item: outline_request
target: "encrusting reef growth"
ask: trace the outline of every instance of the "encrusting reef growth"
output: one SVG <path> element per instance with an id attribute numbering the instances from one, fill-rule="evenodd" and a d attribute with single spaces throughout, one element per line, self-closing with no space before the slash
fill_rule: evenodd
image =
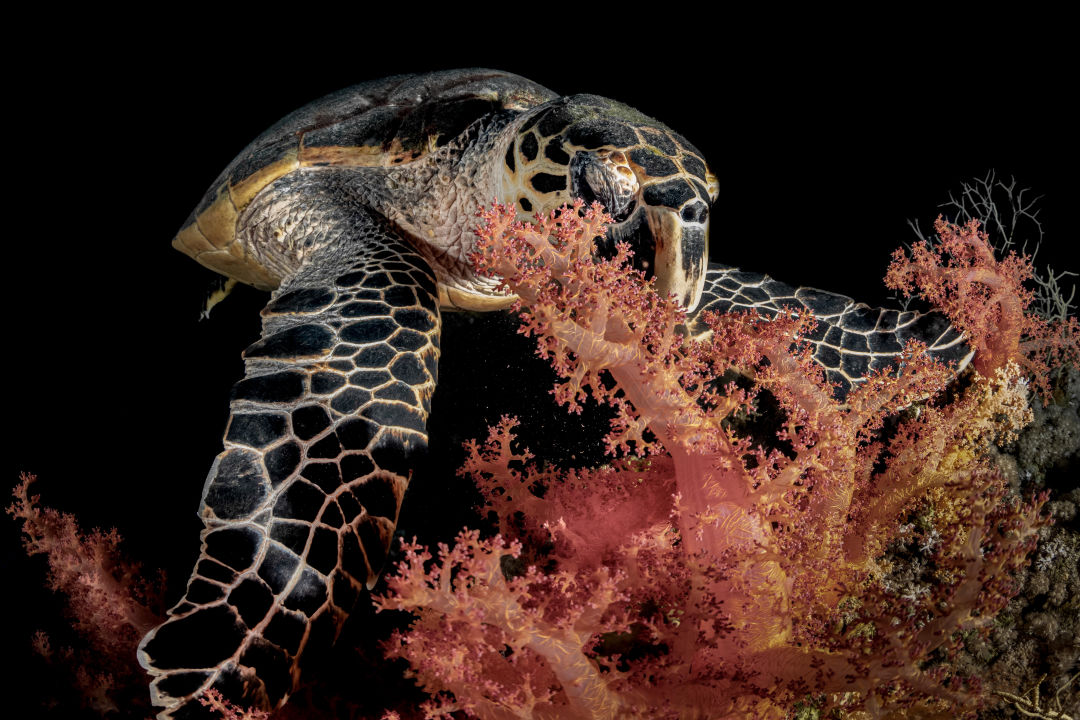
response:
<path id="1" fill-rule="evenodd" d="M 522 224 L 510 205 L 482 209 L 475 265 L 520 297 L 521 333 L 532 337 L 561 378 L 552 393 L 573 412 L 592 400 L 609 406 L 615 415 L 605 441 L 611 462 L 597 468 L 558 468 L 541 464 L 516 440 L 517 419 L 503 417 L 484 440 L 467 444 L 464 472 L 476 481 L 497 536 L 467 529 L 434 552 L 416 542 L 404 543 L 404 557 L 374 601 L 379 610 L 405 610 L 415 617 L 384 646 L 389 657 L 408 661 L 407 674 L 433 698 L 419 707 L 388 709 L 383 717 L 566 718 L 963 718 L 991 712 L 995 703 L 1042 718 L 1065 717 L 1050 685 L 1037 694 L 986 686 L 977 656 L 995 657 L 995 618 L 1033 578 L 1034 566 L 1080 550 L 1052 533 L 1051 519 L 1074 521 L 1043 493 L 1022 495 L 994 447 L 1016 442 L 1032 418 L 1031 389 L 1050 399 L 1078 376 L 1051 381 L 1050 369 L 1080 365 L 1080 327 L 1075 318 L 1041 319 L 1030 312 L 1030 262 L 1013 254 L 997 260 L 977 222 L 957 225 L 938 219 L 936 242 L 896 253 L 886 279 L 893 289 L 920 293 L 964 332 L 976 356 L 961 379 L 911 344 L 893 371 L 873 375 L 840 402 L 802 341 L 815 322 L 806 315 L 725 314 L 705 318 L 712 337 L 697 343 L 681 334 L 682 312 L 630 266 L 625 244 L 608 260 L 593 258 L 593 240 L 609 221 L 602 208 L 578 204 Z M 80 533 L 71 517 L 38 507 L 25 479 L 9 512 L 24 523 L 28 551 L 49 555 L 53 587 L 69 596 L 76 625 L 95 630 L 103 668 L 123 668 L 125 652 L 138 685 L 133 644 L 161 611 L 153 589 L 116 558 L 116 534 Z M 100 686 L 95 708 L 105 715 L 129 699 L 88 674 L 86 686 Z M 206 701 L 223 717 L 265 717 L 215 696 Z"/>

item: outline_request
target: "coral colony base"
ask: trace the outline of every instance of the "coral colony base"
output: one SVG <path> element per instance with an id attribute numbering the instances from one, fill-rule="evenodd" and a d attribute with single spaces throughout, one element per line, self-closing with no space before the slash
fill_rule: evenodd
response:
<path id="1" fill-rule="evenodd" d="M 1017 498 L 987 449 L 1011 441 L 1030 419 L 1029 388 L 1050 394 L 1049 369 L 1080 362 L 1077 319 L 1051 324 L 1028 314 L 1030 262 L 1014 255 L 997 261 L 976 222 L 960 227 L 938 220 L 938 242 L 895 254 L 886 283 L 906 293 L 917 291 L 948 315 L 976 352 L 971 374 L 950 386 L 955 372 L 929 359 L 912 343 L 893 372 L 877 374 L 839 403 L 802 342 L 814 320 L 801 314 L 763 319 L 751 313 L 707 317 L 711 340 L 691 343 L 678 331 L 682 312 L 628 265 L 630 250 L 622 245 L 610 260 L 594 260 L 592 242 L 609 220 L 600 207 L 580 203 L 531 224 L 518 223 L 510 205 L 482 210 L 476 268 L 501 278 L 520 299 L 521 328 L 562 378 L 553 391 L 559 401 L 578 413 L 589 398 L 612 407 L 616 415 L 605 441 L 612 462 L 596 469 L 542 467 L 515 439 L 517 420 L 503 417 L 483 442 L 469 442 L 463 472 L 474 478 L 499 529 L 493 538 L 468 529 L 434 552 L 413 541 L 374 601 L 379 610 L 407 610 L 414 618 L 384 646 L 431 699 L 386 710 L 382 717 L 579 718 L 961 718 L 1002 701 L 1032 717 L 1068 717 L 1036 694 L 993 693 L 957 666 L 958 649 L 988 632 L 996 615 L 1018 590 L 1014 580 L 1049 520 L 1040 513 L 1047 496 Z M 117 688 L 140 683 L 134 660 L 135 642 L 160 612 L 150 588 L 116 558 L 116 535 L 81 534 L 70 517 L 39 508 L 22 482 L 9 512 L 23 521 L 29 552 L 49 554 L 52 587 L 68 595 L 77 627 L 93 635 L 100 663 L 82 659 L 84 693 L 100 711 L 132 699 Z M 209 692 L 203 704 L 224 718 L 265 717 Z M 916 548 L 921 560 L 913 580 L 897 582 L 905 548 Z"/>

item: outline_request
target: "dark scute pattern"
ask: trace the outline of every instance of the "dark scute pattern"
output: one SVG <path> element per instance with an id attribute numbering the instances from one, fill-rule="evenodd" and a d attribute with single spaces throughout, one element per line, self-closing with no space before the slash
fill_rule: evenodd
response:
<path id="1" fill-rule="evenodd" d="M 233 414 L 229 423 L 226 440 L 237 443 L 259 448 L 267 446 L 280 438 L 285 434 L 286 427 L 285 416 L 275 413 L 253 413 L 249 414 Z"/>
<path id="2" fill-rule="evenodd" d="M 270 302 L 263 311 L 263 315 L 306 313 L 315 313 L 324 309 L 334 302 L 336 294 L 324 288 L 301 288 L 283 294 Z"/>
<path id="3" fill-rule="evenodd" d="M 301 458 L 300 446 L 295 441 L 289 441 L 273 449 L 266 454 L 264 461 L 272 486 L 276 489 L 281 483 L 289 478 L 297 468 Z"/>
<path id="4" fill-rule="evenodd" d="M 568 165 L 570 161 L 570 156 L 564 150 L 562 146 L 562 140 L 559 138 L 554 138 L 546 144 L 544 153 L 546 158 L 560 165 Z"/>
<path id="5" fill-rule="evenodd" d="M 840 365 L 840 355 L 837 351 L 827 346 L 819 346 L 815 354 L 816 359 L 819 363 L 827 368 L 838 368 Z"/>
<path id="6" fill-rule="evenodd" d="M 319 405 L 309 405 L 298 408 L 292 412 L 292 425 L 294 434 L 301 440 L 310 440 L 331 425 L 331 420 L 326 410 Z"/>
<path id="7" fill-rule="evenodd" d="M 866 353 L 870 351 L 869 345 L 866 336 L 858 333 L 844 332 L 841 342 L 841 346 L 848 351 Z"/>
<path id="8" fill-rule="evenodd" d="M 292 684 L 289 660 L 282 651 L 261 638 L 256 637 L 241 656 L 240 663 L 255 670 L 256 675 L 263 683 L 269 699 L 274 705 L 292 690 Z"/>
<path id="9" fill-rule="evenodd" d="M 285 371 L 243 379 L 234 386 L 232 395 L 234 400 L 250 400 L 260 402 L 289 402 L 299 399 L 304 391 L 303 380 L 305 375 L 295 371 Z"/>
<path id="10" fill-rule="evenodd" d="M 341 514 L 339 506 L 335 503 L 329 503 L 325 508 L 320 518 L 321 522 L 333 528 L 341 528 L 344 524 L 344 519 Z"/>
<path id="11" fill-rule="evenodd" d="M 514 146 L 512 142 L 507 149 L 504 159 L 505 163 L 511 172 L 514 172 L 516 169 L 514 153 Z"/>
<path id="12" fill-rule="evenodd" d="M 353 373 L 349 377 L 349 382 L 355 386 L 367 388 L 373 388 L 383 385 L 391 379 L 390 373 L 386 370 L 359 370 Z"/>
<path id="13" fill-rule="evenodd" d="M 338 311 L 342 317 L 347 317 L 347 318 L 386 315 L 390 314 L 390 306 L 383 302 L 363 301 L 354 301 L 340 307 Z"/>
<path id="14" fill-rule="evenodd" d="M 526 160 L 530 161 L 534 160 L 537 155 L 539 148 L 538 142 L 534 134 L 530 133 L 519 142 L 519 148 L 522 155 Z"/>
<path id="15" fill-rule="evenodd" d="M 690 155 L 683 155 L 681 160 L 684 170 L 704 181 L 706 180 L 706 166 L 701 160 L 694 156 Z"/>
<path id="16" fill-rule="evenodd" d="M 799 289 L 796 295 L 813 314 L 826 316 L 841 313 L 852 301 L 845 296 L 810 288 Z"/>
<path id="17" fill-rule="evenodd" d="M 564 104 L 560 103 L 555 105 L 541 115 L 537 128 L 538 131 L 542 137 L 549 137 L 565 129 L 570 123 L 572 119 L 571 114 Z"/>
<path id="18" fill-rule="evenodd" d="M 870 357 L 865 355 L 844 354 L 842 364 L 842 371 L 847 375 L 851 377 L 862 377 L 867 373 L 870 362 Z"/>
<path id="19" fill-rule="evenodd" d="M 643 139 L 648 143 L 666 155 L 673 156 L 678 153 L 678 149 L 675 143 L 665 134 L 658 131 L 645 128 L 639 130 Z"/>
<path id="20" fill-rule="evenodd" d="M 337 498 L 339 506 L 345 518 L 350 521 L 358 516 L 363 512 L 363 508 L 351 494 L 346 492 L 340 494 Z"/>
<path id="21" fill-rule="evenodd" d="M 763 303 L 769 301 L 769 295 L 760 288 L 752 286 L 742 288 L 741 295 L 745 297 L 754 303 Z"/>
<path id="22" fill-rule="evenodd" d="M 273 597 L 266 585 L 252 578 L 246 578 L 229 594 L 228 601 L 236 610 L 240 617 L 250 629 L 263 620 L 273 601 Z"/>
<path id="23" fill-rule="evenodd" d="M 371 394 L 367 391 L 354 388 L 348 388 L 335 396 L 331 403 L 331 408 L 337 412 L 346 415 L 351 415 L 370 400 Z"/>
<path id="24" fill-rule="evenodd" d="M 191 581 L 188 586 L 184 597 L 188 601 L 197 605 L 204 605 L 221 599 L 225 594 L 225 590 L 222 586 L 202 579 L 196 578 Z"/>
<path id="25" fill-rule="evenodd" d="M 364 450 L 378 431 L 378 425 L 361 418 L 344 420 L 338 427 L 337 432 L 340 441 L 346 450 Z"/>
<path id="26" fill-rule="evenodd" d="M 395 321 L 402 327 L 426 333 L 433 329 L 436 324 L 435 318 L 429 312 L 413 308 L 406 308 L 393 311 L 392 316 Z"/>
<path id="27" fill-rule="evenodd" d="M 228 584 L 233 582 L 236 578 L 237 574 L 227 567 L 219 563 L 203 557 L 196 565 L 195 574 L 209 579 Z"/>
<path id="28" fill-rule="evenodd" d="M 283 649 L 291 655 L 295 655 L 299 648 L 306 625 L 305 622 L 290 612 L 279 610 L 271 619 L 263 633 L 263 637 Z"/>
<path id="29" fill-rule="evenodd" d="M 391 365 L 389 369 L 391 374 L 397 379 L 410 385 L 420 385 L 427 381 L 428 377 L 425 369 L 418 360 L 415 355 L 403 355 L 396 360 Z"/>
<path id="30" fill-rule="evenodd" d="M 397 328 L 395 322 L 388 318 L 373 318 L 346 325 L 339 334 L 344 341 L 360 344 L 372 343 L 387 339 Z"/>
<path id="31" fill-rule="evenodd" d="M 380 289 L 385 288 L 393 284 L 389 275 L 384 272 L 376 272 L 366 276 L 361 283 L 361 287 L 372 289 Z"/>
<path id="32" fill-rule="evenodd" d="M 902 351 L 903 347 L 894 334 L 890 333 L 881 333 L 875 332 L 868 335 L 868 340 L 871 351 L 878 353 L 898 353 Z"/>
<path id="33" fill-rule="evenodd" d="M 312 567 L 325 575 L 329 575 L 336 566 L 338 558 L 338 533 L 323 528 L 314 528 L 311 545 L 306 558 L 307 563 Z"/>
<path id="34" fill-rule="evenodd" d="M 341 453 L 341 447 L 335 434 L 331 433 L 312 445 L 308 450 L 307 455 L 310 458 L 335 458 Z"/>
<path id="35" fill-rule="evenodd" d="M 336 279 L 336 285 L 341 288 L 351 288 L 360 283 L 368 276 L 369 272 L 361 270 L 362 271 L 352 271 L 342 275 Z M 379 299 L 380 296 L 372 294 L 364 294 L 357 292 L 355 297 L 360 298 Z"/>
<path id="36" fill-rule="evenodd" d="M 412 287 L 406 286 L 395 286 L 385 290 L 383 294 L 386 303 L 395 307 L 409 307 L 417 302 L 416 294 Z"/>
<path id="37" fill-rule="evenodd" d="M 531 212 L 533 208 L 531 203 L 528 198 L 524 197 L 520 197 L 518 203 L 519 207 L 526 212 Z"/>
<path id="38" fill-rule="evenodd" d="M 344 456 L 341 460 L 341 470 L 343 478 L 345 482 L 350 482 L 371 473 L 375 468 L 373 461 L 364 454 L 352 454 Z"/>
<path id="39" fill-rule="evenodd" d="M 857 332 L 864 332 L 874 330 L 876 323 L 876 313 L 868 307 L 857 307 L 848 312 L 844 313 L 841 319 L 841 324 L 845 329 Z"/>
<path id="40" fill-rule="evenodd" d="M 379 468 L 403 477 L 409 477 L 417 456 L 426 452 L 426 445 L 416 443 L 408 444 L 398 441 L 388 441 L 382 439 L 370 449 L 372 458 Z"/>
<path id="41" fill-rule="evenodd" d="M 428 341 L 426 336 L 418 332 L 407 330 L 402 330 L 395 335 L 390 341 L 390 345 L 397 350 L 415 351 L 425 346 Z"/>
<path id="42" fill-rule="evenodd" d="M 267 548 L 266 553 L 257 573 L 260 578 L 265 581 L 275 595 L 280 594 L 291 580 L 300 560 L 296 555 L 287 550 L 271 543 Z"/>
<path id="43" fill-rule="evenodd" d="M 279 497 L 274 506 L 274 514 L 275 518 L 294 519 L 309 521 L 315 518 L 325 499 L 325 495 L 316 486 L 300 481 L 296 481 L 287 488 Z"/>
<path id="44" fill-rule="evenodd" d="M 375 391 L 373 395 L 375 399 L 398 401 L 406 403 L 414 406 L 418 404 L 416 395 L 411 385 L 401 382 L 397 382 Z"/>
<path id="45" fill-rule="evenodd" d="M 245 526 L 218 529 L 208 533 L 205 539 L 206 554 L 238 572 L 243 572 L 252 566 L 262 543 L 262 534 L 252 527 Z"/>
<path id="46" fill-rule="evenodd" d="M 409 407 L 396 403 L 388 403 L 376 401 L 365 407 L 361 412 L 363 416 L 385 426 L 392 426 L 411 429 L 423 433 L 425 429 L 425 421 L 421 413 Z"/>
<path id="47" fill-rule="evenodd" d="M 567 186 L 567 177 L 563 175 L 556 175 L 548 173 L 537 173 L 530 178 L 530 183 L 538 192 L 547 193 L 565 190 Z"/>
<path id="48" fill-rule="evenodd" d="M 327 494 L 335 492 L 340 486 L 342 481 L 340 471 L 338 465 L 332 462 L 310 462 L 306 464 L 301 472 L 302 477 L 307 479 L 314 483 Z"/>
<path id="49" fill-rule="evenodd" d="M 843 332 L 840 328 L 833 326 L 826 334 L 824 340 L 825 343 L 838 347 L 840 346 Z"/>
<path id="50" fill-rule="evenodd" d="M 805 334 L 806 339 L 817 342 L 822 341 L 829 330 L 830 326 L 824 323 L 819 323 Z M 802 309 L 799 305 L 796 309 Z"/>
<path id="51" fill-rule="evenodd" d="M 771 278 L 762 283 L 762 288 L 773 297 L 790 297 L 794 295 L 796 289 L 788 284 L 774 280 Z"/>
<path id="52" fill-rule="evenodd" d="M 638 143 L 638 138 L 630 127 L 614 121 L 599 119 L 577 122 L 567 131 L 567 137 L 570 143 L 589 149 L 597 149 L 606 145 L 611 145 L 621 148 L 629 147 Z"/>
<path id="53" fill-rule="evenodd" d="M 206 489 L 204 501 L 218 517 L 225 519 L 238 519 L 246 517 L 255 512 L 268 495 L 269 490 L 258 453 L 240 448 L 230 448 L 216 462 L 214 479 Z"/>
<path id="54" fill-rule="evenodd" d="M 680 178 L 649 186 L 644 189 L 643 197 L 646 204 L 651 206 L 668 207 L 674 209 L 680 208 L 685 202 L 696 197 L 693 187 L 687 182 Z"/>
<path id="55" fill-rule="evenodd" d="M 356 354 L 353 361 L 356 367 L 385 367 L 397 354 L 392 348 L 385 344 L 381 343 L 377 345 L 366 347 Z"/>
<path id="56" fill-rule="evenodd" d="M 271 527 L 270 534 L 271 539 L 281 544 L 298 555 L 302 555 L 308 539 L 310 528 L 309 524 L 284 521 L 275 521 Z"/>
<path id="57" fill-rule="evenodd" d="M 283 603 L 286 608 L 302 612 L 309 617 L 313 616 L 326 601 L 328 596 L 325 582 L 313 571 L 306 569 L 302 574 Z"/>
<path id="58" fill-rule="evenodd" d="M 639 148 L 630 152 L 630 159 L 635 163 L 643 168 L 650 177 L 666 177 L 677 173 L 678 169 L 674 162 L 668 158 L 644 148 Z"/>
<path id="59" fill-rule="evenodd" d="M 185 617 L 175 619 L 159 627 L 155 636 L 146 646 L 146 652 L 154 661 L 155 666 L 163 669 L 186 668 L 206 668 L 214 666 L 234 653 L 246 633 L 235 613 L 227 605 L 216 605 L 205 608 Z M 192 642 L 191 638 L 199 638 L 199 642 Z"/>
<path id="60" fill-rule="evenodd" d="M 894 331 L 897 325 L 900 313 L 898 310 L 892 309 L 885 309 L 880 313 L 878 321 L 878 329 L 884 331 Z"/>
<path id="61" fill-rule="evenodd" d="M 367 511 L 371 515 L 386 517 L 392 520 L 397 517 L 398 508 L 395 491 L 396 483 L 393 478 L 385 475 L 376 475 L 353 487 L 352 491 L 354 495 Z"/>
<path id="62" fill-rule="evenodd" d="M 339 373 L 331 372 L 317 372 L 312 375 L 311 382 L 311 388 L 313 393 L 322 395 L 332 393 L 346 384 L 346 378 Z"/>
<path id="63" fill-rule="evenodd" d="M 319 356 L 324 354 L 332 348 L 335 341 L 333 333 L 327 328 L 320 325 L 308 324 L 290 328 L 274 334 L 249 346 L 243 355 L 247 357 L 288 358 Z"/>

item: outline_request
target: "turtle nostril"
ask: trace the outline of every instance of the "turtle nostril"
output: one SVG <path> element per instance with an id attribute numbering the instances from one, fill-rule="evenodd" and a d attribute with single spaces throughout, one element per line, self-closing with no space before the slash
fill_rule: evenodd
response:
<path id="1" fill-rule="evenodd" d="M 696 201 L 683 208 L 680 214 L 683 221 L 704 224 L 708 216 L 708 207 L 702 202 Z"/>

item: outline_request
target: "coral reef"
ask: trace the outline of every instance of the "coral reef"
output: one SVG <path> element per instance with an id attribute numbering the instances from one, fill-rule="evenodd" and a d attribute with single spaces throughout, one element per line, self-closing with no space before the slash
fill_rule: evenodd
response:
<path id="1" fill-rule="evenodd" d="M 591 241 L 606 221 L 601 210 L 578 205 L 530 226 L 515 222 L 512 207 L 484 211 L 479 267 L 502 277 L 521 300 L 523 328 L 563 378 L 553 393 L 575 411 L 588 396 L 615 408 L 608 450 L 624 456 L 597 470 L 558 471 L 530 466 L 530 453 L 514 446 L 513 420 L 504 419 L 483 445 L 471 444 L 467 466 L 499 521 L 501 535 L 487 541 L 468 531 L 436 556 L 412 543 L 379 606 L 413 611 L 419 619 L 390 643 L 390 653 L 407 658 L 419 683 L 439 698 L 425 708 L 431 718 L 459 709 L 480 717 L 786 717 L 791 713 L 846 713 L 847 717 L 967 717 L 992 698 L 955 661 L 964 640 L 980 636 L 1017 591 L 1014 579 L 1047 521 L 1038 514 L 1046 495 L 1020 502 L 984 449 L 994 442 L 1009 443 L 1029 420 L 1028 382 L 1046 390 L 1045 362 L 1077 358 L 1075 323 L 1051 328 L 1025 314 L 1024 267 L 1019 259 L 994 260 L 976 226 L 939 225 L 940 247 L 897 256 L 889 277 L 896 286 L 922 289 L 967 332 L 981 369 L 967 385 L 888 420 L 944 386 L 953 374 L 909 346 L 896 372 L 874 376 L 840 405 L 798 342 L 813 322 L 805 317 L 760 318 L 734 315 L 709 318 L 714 342 L 691 345 L 678 334 L 679 312 L 625 265 L 630 251 L 622 245 L 612 260 L 593 261 Z M 769 442 L 736 431 L 767 395 L 776 400 L 782 420 Z M 730 370 L 750 380 L 716 387 Z"/>

